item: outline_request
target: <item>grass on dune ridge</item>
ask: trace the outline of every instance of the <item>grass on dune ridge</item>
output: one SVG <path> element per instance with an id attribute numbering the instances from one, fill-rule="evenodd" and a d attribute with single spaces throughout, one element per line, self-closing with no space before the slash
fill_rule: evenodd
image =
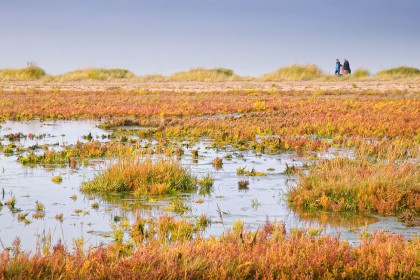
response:
<path id="1" fill-rule="evenodd" d="M 295 65 L 286 66 L 276 71 L 262 76 L 260 80 L 267 81 L 291 81 L 312 80 L 318 78 L 322 76 L 322 71 L 318 67 L 318 66 L 314 64 L 300 65 L 295 64 Z"/>
<path id="2" fill-rule="evenodd" d="M 234 80 L 238 80 L 240 77 L 234 74 L 233 70 L 223 68 L 207 69 L 201 68 L 195 68 L 188 71 L 184 71 L 175 73 L 169 76 L 167 80 L 176 81 L 221 81 Z"/>
<path id="3" fill-rule="evenodd" d="M 377 78 L 388 79 L 394 79 L 411 78 L 420 77 L 420 69 L 415 68 L 411 67 L 402 66 L 402 67 L 395 68 L 383 70 L 377 73 L 376 76 Z"/>
<path id="4" fill-rule="evenodd" d="M 354 70 L 352 75 L 340 76 L 342 77 L 324 73 L 316 64 L 295 64 L 283 67 L 273 72 L 265 74 L 260 77 L 246 77 L 235 74 L 233 70 L 225 68 L 193 68 L 189 70 L 174 73 L 168 76 L 158 74 L 138 76 L 125 69 L 88 68 L 73 71 L 60 75 L 47 75 L 45 71 L 41 68 L 36 66 L 31 66 L 21 69 L 0 69 L 0 81 L 24 81 L 35 80 L 56 81 L 79 81 L 90 80 L 105 81 L 128 80 L 143 82 L 189 81 L 212 82 L 257 80 L 264 81 L 304 81 L 308 80 L 325 81 L 337 81 L 377 79 L 385 80 L 411 79 L 420 77 L 420 70 L 416 68 L 403 66 L 396 68 L 382 70 L 375 75 L 371 75 L 367 69 L 361 68 Z"/>
<path id="5" fill-rule="evenodd" d="M 112 69 L 90 68 L 85 69 L 77 70 L 66 73 L 63 75 L 57 76 L 54 78 L 60 81 L 70 81 L 91 80 L 110 81 L 114 80 L 125 79 L 131 79 L 135 77 L 133 73 L 127 70 L 123 69 Z"/>
<path id="6" fill-rule="evenodd" d="M 45 77 L 46 75 L 45 71 L 41 68 L 36 66 L 31 66 L 21 69 L 0 69 L 0 81 L 22 81 L 37 80 Z"/>

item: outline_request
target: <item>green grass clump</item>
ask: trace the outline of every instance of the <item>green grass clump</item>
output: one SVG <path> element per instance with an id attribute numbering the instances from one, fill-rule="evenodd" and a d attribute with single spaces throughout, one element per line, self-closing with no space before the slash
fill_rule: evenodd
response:
<path id="1" fill-rule="evenodd" d="M 124 79 L 130 79 L 136 77 L 133 73 L 127 70 L 123 69 L 113 69 L 91 68 L 86 69 L 76 70 L 57 77 L 58 80 L 65 81 L 69 81 L 92 80 L 99 80 L 103 81 L 106 80 L 108 81 Z"/>
<path id="2" fill-rule="evenodd" d="M 83 183 L 81 190 L 88 193 L 97 192 L 107 193 L 120 192 L 132 192 L 137 196 L 157 195 L 166 194 L 174 194 L 185 191 L 191 191 L 195 189 L 196 183 L 196 178 L 192 176 L 189 170 L 181 166 L 179 162 L 172 159 L 160 158 L 154 161 L 150 158 L 135 158 L 133 159 L 121 159 L 91 181 Z"/>
<path id="3" fill-rule="evenodd" d="M 267 74 L 263 75 L 260 79 L 264 81 L 291 81 L 312 80 L 318 78 L 322 76 L 322 71 L 318 67 L 318 66 L 314 64 L 300 65 L 295 64 L 295 65 L 286 66 L 274 72 Z"/>
<path id="4" fill-rule="evenodd" d="M 179 72 L 175 73 L 168 77 L 168 80 L 179 81 L 197 81 L 210 82 L 221 81 L 234 80 L 240 78 L 234 74 L 233 70 L 222 68 L 207 69 L 201 68 L 195 68 L 188 71 Z"/>
<path id="5" fill-rule="evenodd" d="M 41 68 L 36 66 L 32 66 L 21 69 L 4 69 L 0 70 L 0 81 L 20 81 L 37 80 L 42 78 L 46 76 L 46 75 L 45 71 Z"/>
<path id="6" fill-rule="evenodd" d="M 204 177 L 198 180 L 199 189 L 199 193 L 203 195 L 207 195 L 210 194 L 211 191 L 214 183 L 214 177 L 210 174 L 206 174 Z"/>
<path id="7" fill-rule="evenodd" d="M 416 68 L 403 66 L 401 67 L 395 68 L 379 71 L 376 75 L 377 78 L 392 79 L 412 78 L 416 77 L 420 77 L 420 70 Z"/>
<path id="8" fill-rule="evenodd" d="M 312 210 L 322 209 L 330 211 L 375 212 L 380 214 L 387 215 L 398 213 L 408 209 L 420 213 L 420 166 L 416 163 L 406 162 L 402 163 L 389 160 L 373 163 L 367 158 L 356 159 L 340 158 L 325 160 L 316 165 L 310 167 L 307 175 L 302 172 L 299 176 L 299 184 L 288 193 L 288 200 L 291 205 L 299 209 Z"/>

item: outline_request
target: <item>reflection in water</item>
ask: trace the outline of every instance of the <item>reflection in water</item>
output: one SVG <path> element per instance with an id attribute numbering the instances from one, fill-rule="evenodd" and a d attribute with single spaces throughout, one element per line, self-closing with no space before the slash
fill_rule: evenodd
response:
<path id="1" fill-rule="evenodd" d="M 321 226 L 329 226 L 347 228 L 352 229 L 356 229 L 360 227 L 365 227 L 370 224 L 378 222 L 380 220 L 376 217 L 364 215 L 353 213 L 331 212 L 322 212 L 324 211 L 316 212 L 307 212 L 297 210 L 299 211 L 295 211 L 296 214 L 302 221 L 315 222 Z"/>

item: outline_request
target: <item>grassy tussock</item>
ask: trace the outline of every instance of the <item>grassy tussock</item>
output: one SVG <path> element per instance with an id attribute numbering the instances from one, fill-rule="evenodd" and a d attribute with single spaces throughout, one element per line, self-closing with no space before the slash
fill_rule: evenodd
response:
<path id="1" fill-rule="evenodd" d="M 72 71 L 60 76 L 56 76 L 56 79 L 60 81 L 74 81 L 89 80 L 112 81 L 112 80 L 129 79 L 136 77 L 132 72 L 124 69 L 111 69 L 91 68 L 87 68 L 89 69 L 84 69 Z"/>
<path id="2" fill-rule="evenodd" d="M 288 193 L 288 201 L 294 207 L 310 210 L 321 209 L 331 211 L 376 212 L 380 214 L 387 215 L 398 213 L 408 209 L 420 213 L 420 167 L 419 163 L 385 161 L 377 163 L 370 162 L 367 158 L 359 159 L 336 158 L 331 160 L 325 160 L 310 167 L 308 175 L 300 174 L 299 184 Z"/>
<path id="3" fill-rule="evenodd" d="M 188 71 L 178 72 L 171 75 L 166 80 L 175 81 L 191 81 L 214 82 L 218 82 L 232 80 L 236 80 L 240 78 L 234 74 L 233 70 L 222 68 L 209 69 L 199 68 L 195 68 Z"/>
<path id="4" fill-rule="evenodd" d="M 314 64 L 300 65 L 295 64 L 295 65 L 286 66 L 276 71 L 262 76 L 260 79 L 264 81 L 294 81 L 309 80 L 313 80 L 318 78 L 322 76 L 322 71 L 318 67 L 318 66 Z"/>
<path id="5" fill-rule="evenodd" d="M 359 68 L 354 71 L 353 76 L 356 78 L 366 78 L 370 76 L 370 74 L 369 70 L 363 68 Z"/>
<path id="6" fill-rule="evenodd" d="M 45 71 L 41 68 L 36 66 L 31 66 L 26 68 L 20 69 L 4 69 L 0 70 L 0 81 L 22 81 L 37 80 L 45 77 L 46 75 Z"/>
<path id="7" fill-rule="evenodd" d="M 412 78 L 416 78 L 420 77 L 420 69 L 415 68 L 411 67 L 402 66 L 402 67 L 395 68 L 384 70 L 381 71 L 377 73 L 375 77 L 383 79 L 397 79 Z"/>
<path id="8" fill-rule="evenodd" d="M 191 225 L 184 222 L 175 222 L 166 217 L 161 226 L 155 227 L 157 235 L 164 238 L 147 237 L 148 225 L 141 221 L 135 225 L 133 238 L 139 242 L 126 243 L 120 238 L 118 242 L 101 248 L 84 250 L 80 243 L 75 243 L 74 253 L 69 251 L 65 246 L 59 243 L 52 248 L 39 249 L 36 253 L 31 255 L 20 250 L 20 243 L 17 239 L 10 250 L 4 250 L 0 255 L 0 278 L 17 279 L 133 279 L 139 278 L 152 279 L 310 279 L 416 279 L 420 277 L 420 239 L 406 240 L 400 236 L 383 233 L 377 233 L 364 238 L 360 247 L 351 247 L 346 241 L 341 241 L 336 237 L 314 237 L 302 231 L 294 231 L 290 234 L 284 233 L 284 227 L 274 224 L 268 223 L 258 231 L 252 232 L 239 227 L 228 232 L 223 237 L 206 239 L 198 238 L 190 240 L 193 229 Z M 168 242 L 168 236 L 174 236 L 178 242 Z"/>
<path id="9" fill-rule="evenodd" d="M 99 192 L 102 193 L 127 192 L 134 192 L 135 195 L 140 196 L 170 194 L 186 191 L 191 191 L 195 189 L 196 179 L 191 174 L 189 170 L 181 166 L 179 162 L 172 159 L 161 158 L 154 160 L 148 157 L 147 158 L 121 159 L 96 177 L 92 181 L 84 182 L 81 191 L 89 193 Z"/>

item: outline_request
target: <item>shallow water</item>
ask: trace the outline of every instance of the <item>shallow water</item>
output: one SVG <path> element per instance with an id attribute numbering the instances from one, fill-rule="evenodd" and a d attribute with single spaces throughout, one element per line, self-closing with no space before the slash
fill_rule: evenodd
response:
<path id="1" fill-rule="evenodd" d="M 184 202 L 192 208 L 182 216 L 191 218 L 205 213 L 214 223 L 204 232 L 205 236 L 222 234 L 225 229 L 230 228 L 235 220 L 241 219 L 248 228 L 255 229 L 264 224 L 267 218 L 284 222 L 287 230 L 291 228 L 299 228 L 324 227 L 322 234 L 338 234 L 352 244 L 358 244 L 358 232 L 365 230 L 370 231 L 380 229 L 401 234 L 407 237 L 420 233 L 420 227 L 407 228 L 393 217 L 354 215 L 344 215 L 322 212 L 311 214 L 294 212 L 285 203 L 284 196 L 290 186 L 296 183 L 293 176 L 282 174 L 288 165 L 301 165 L 305 162 L 304 158 L 295 153 L 286 153 L 278 155 L 265 155 L 257 156 L 253 151 L 237 151 L 231 147 L 221 150 L 210 148 L 210 139 L 203 139 L 197 145 L 188 148 L 184 147 L 185 154 L 181 159 L 182 164 L 189 167 L 194 175 L 201 177 L 209 173 L 216 178 L 211 195 L 183 194 Z M 4 196 L 0 193 L 0 199 L 3 204 L 12 197 L 16 197 L 16 210 L 12 211 L 5 204 L 0 210 L 0 246 L 8 247 L 17 236 L 21 239 L 23 249 L 34 250 L 37 243 L 41 243 L 43 236 L 55 243 L 60 239 L 71 247 L 73 239 L 83 238 L 86 245 L 98 246 L 100 244 L 112 241 L 112 231 L 111 224 L 123 218 L 133 222 L 136 215 L 157 216 L 164 214 L 181 215 L 163 210 L 173 198 L 155 198 L 151 200 L 129 197 L 115 197 L 105 200 L 99 197 L 88 197 L 79 192 L 82 182 L 92 178 L 109 164 L 109 160 L 100 159 L 90 160 L 87 165 L 81 165 L 76 169 L 60 166 L 45 166 L 27 167 L 19 163 L 15 155 L 8 156 L 0 153 L 0 190 L 4 189 Z M 48 144 L 59 150 L 60 146 L 83 141 L 83 136 L 91 133 L 94 139 L 102 139 L 102 135 L 108 135 L 112 132 L 97 129 L 98 121 L 27 121 L 1 123 L 0 140 L 4 146 L 11 142 L 4 136 L 13 133 L 43 135 L 42 137 L 24 138 L 12 142 L 23 147 Z M 235 171 L 240 167 L 266 172 L 267 176 L 256 177 L 238 176 Z M 37 200 L 45 204 L 45 217 L 41 219 L 32 218 Z M 223 168 L 218 170 L 213 169 L 212 162 L 215 157 L 223 158 L 227 154 L 232 154 L 232 159 L 223 159 Z M 318 154 L 318 158 L 330 158 L 337 154 L 345 154 L 349 152 L 341 150 Z M 238 180 L 249 180 L 249 190 L 238 190 Z M 18 221 L 18 213 L 28 213 L 29 225 Z M 191 156 L 191 149 L 199 149 L 199 159 L 195 164 Z M 51 178 L 59 174 L 64 178 L 61 184 L 52 183 Z M 63 213 L 63 223 L 55 219 L 56 214 Z M 99 210 L 90 208 L 93 203 L 99 203 Z M 223 224 L 220 218 L 218 208 L 223 212 Z M 204 203 L 196 203 L 196 199 L 202 199 Z M 78 199 L 70 198 L 75 195 Z"/>

